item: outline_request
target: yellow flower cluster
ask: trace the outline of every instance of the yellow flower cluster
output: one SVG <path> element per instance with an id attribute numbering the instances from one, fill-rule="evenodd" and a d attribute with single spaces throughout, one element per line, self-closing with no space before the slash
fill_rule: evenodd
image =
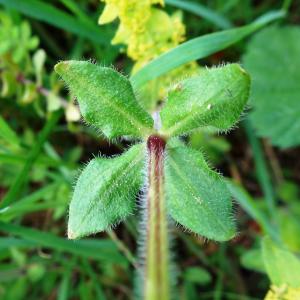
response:
<path id="1" fill-rule="evenodd" d="M 272 285 L 265 298 L 265 300 L 300 300 L 300 287 L 298 288 L 293 288 L 286 285 L 276 286 Z"/>
<path id="2" fill-rule="evenodd" d="M 184 40 L 185 28 L 181 20 L 182 17 L 180 13 L 176 13 L 170 16 L 162 10 L 152 7 L 153 4 L 164 4 L 162 0 L 104 0 L 106 4 L 105 8 L 99 20 L 99 24 L 104 24 L 112 21 L 118 17 L 120 20 L 120 25 L 112 42 L 114 44 L 126 44 L 128 47 L 127 52 L 128 56 L 138 63 L 140 68 L 143 64 L 169 49 L 177 45 Z"/>
<path id="3" fill-rule="evenodd" d="M 100 0 L 106 3 L 104 10 L 99 19 L 99 24 L 105 24 L 119 18 L 120 24 L 115 36 L 112 41 L 113 44 L 123 44 L 127 45 L 127 55 L 136 62 L 131 73 L 136 72 L 151 60 L 170 49 L 176 46 L 185 40 L 185 27 L 182 21 L 182 14 L 180 10 L 169 16 L 164 10 L 152 6 L 156 4 L 164 5 L 164 0 Z M 197 69 L 197 63 L 190 63 L 175 70 L 160 78 L 149 83 L 142 92 L 146 93 L 148 98 L 147 103 L 144 103 L 147 109 L 152 110 L 155 108 L 157 101 L 165 96 L 167 88 L 171 82 L 186 75 L 194 73 Z"/>

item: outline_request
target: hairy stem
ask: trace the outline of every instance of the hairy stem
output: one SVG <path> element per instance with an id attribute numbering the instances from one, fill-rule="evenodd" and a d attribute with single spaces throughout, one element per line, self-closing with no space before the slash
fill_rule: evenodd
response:
<path id="1" fill-rule="evenodd" d="M 164 188 L 164 162 L 165 142 L 160 136 L 150 136 L 147 143 L 148 155 L 149 155 L 148 166 L 148 176 L 147 205 L 147 221 L 145 253 L 144 296 L 144 300 L 170 300 L 169 273 L 168 235 L 168 229 Z"/>

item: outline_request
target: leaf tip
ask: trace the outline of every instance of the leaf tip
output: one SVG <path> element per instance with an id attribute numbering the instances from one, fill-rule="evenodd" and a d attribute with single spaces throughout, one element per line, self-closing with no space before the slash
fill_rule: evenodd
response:
<path id="1" fill-rule="evenodd" d="M 54 67 L 55 72 L 56 72 L 60 75 L 64 74 L 63 73 L 67 71 L 70 66 L 69 61 L 64 61 L 57 63 Z"/>
<path id="2" fill-rule="evenodd" d="M 68 229 L 68 239 L 73 240 L 78 238 L 78 234 L 77 234 L 73 231 L 70 229 Z"/>

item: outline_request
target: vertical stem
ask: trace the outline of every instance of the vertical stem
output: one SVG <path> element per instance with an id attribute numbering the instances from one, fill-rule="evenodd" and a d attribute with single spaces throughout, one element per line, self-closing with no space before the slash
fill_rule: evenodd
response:
<path id="1" fill-rule="evenodd" d="M 271 219 L 275 225 L 277 220 L 276 203 L 275 194 L 273 188 L 272 180 L 269 171 L 266 159 L 265 159 L 263 151 L 260 142 L 256 137 L 253 129 L 250 120 L 244 120 L 244 126 L 250 145 L 252 149 L 255 165 L 257 177 L 264 194 L 269 212 Z"/>
<path id="2" fill-rule="evenodd" d="M 144 289 L 144 300 L 170 300 L 169 273 L 168 235 L 168 228 L 165 203 L 164 182 L 164 162 L 165 142 L 160 136 L 149 136 L 147 143 L 148 157 L 148 188 L 147 192 L 146 205 L 147 213 L 146 211 L 147 223 L 145 252 Z"/>

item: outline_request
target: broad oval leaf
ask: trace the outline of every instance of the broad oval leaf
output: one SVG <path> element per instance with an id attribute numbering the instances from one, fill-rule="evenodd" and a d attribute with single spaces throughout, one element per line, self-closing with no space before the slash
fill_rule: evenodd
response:
<path id="1" fill-rule="evenodd" d="M 201 153 L 195 150 L 185 147 L 177 147 L 168 149 L 166 158 L 165 177 L 167 204 L 170 215 L 179 223 L 188 229 L 205 237 L 218 241 L 224 241 L 233 238 L 235 234 L 235 227 L 231 210 L 232 207 L 230 194 L 221 176 L 209 168 Z"/>
<path id="2" fill-rule="evenodd" d="M 190 78 L 178 83 L 169 92 L 167 101 L 161 112 L 162 127 L 165 134 L 171 136 L 185 134 L 203 127 L 211 126 L 221 130 L 228 130 L 237 122 L 243 110 L 249 96 L 250 79 L 246 72 L 237 64 L 231 64 L 221 67 L 202 70 L 199 75 Z"/>
<path id="3" fill-rule="evenodd" d="M 265 237 L 262 243 L 262 251 L 265 267 L 270 278 L 273 284 L 279 286 L 283 284 L 286 284 L 291 287 L 298 288 L 300 287 L 300 259 L 295 255 L 291 252 L 285 249 L 282 249 L 278 246 L 268 237 Z"/>
<path id="4" fill-rule="evenodd" d="M 153 120 L 149 114 L 139 105 L 135 97 L 131 84 L 127 78 L 111 68 L 101 67 L 86 61 L 67 61 L 56 64 L 55 68 L 56 72 L 62 77 L 69 87 L 72 93 L 76 96 L 79 103 L 81 113 L 86 121 L 90 124 L 101 130 L 108 138 L 114 138 L 119 136 L 126 135 L 137 137 L 142 137 L 148 134 L 151 130 L 153 126 Z"/>
<path id="5" fill-rule="evenodd" d="M 114 158 L 94 158 L 83 171 L 79 177 L 75 188 L 69 211 L 68 233 L 68 237 L 72 239 L 106 230 L 132 213 L 135 205 L 134 196 L 138 191 L 142 183 L 142 170 L 144 162 L 144 145 L 140 144 L 132 147 L 126 153 Z"/>
<path id="6" fill-rule="evenodd" d="M 251 102 L 253 109 L 250 116 L 258 135 L 269 138 L 273 144 L 282 148 L 286 148 L 300 145 L 300 96 L 300 62 L 299 58 L 300 48 L 300 26 L 277 27 L 273 26 L 262 31 L 255 35 L 249 44 L 246 54 L 243 58 L 245 67 L 250 74 L 253 81 L 251 91 Z"/>

